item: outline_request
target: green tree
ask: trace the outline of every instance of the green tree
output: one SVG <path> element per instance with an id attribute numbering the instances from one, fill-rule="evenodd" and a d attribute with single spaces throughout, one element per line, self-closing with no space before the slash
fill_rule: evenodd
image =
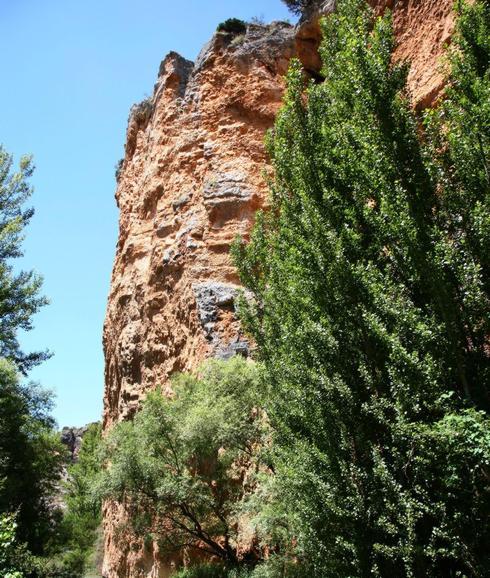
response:
<path id="1" fill-rule="evenodd" d="M 52 541 L 47 555 L 37 560 L 37 574 L 43 578 L 75 578 L 84 576 L 91 566 L 95 553 L 99 527 L 101 522 L 101 501 L 94 496 L 93 488 L 101 469 L 101 423 L 92 423 L 84 434 L 77 461 L 68 467 L 68 474 L 63 493 L 64 510 L 63 517 L 57 528 L 56 535 Z"/>
<path id="2" fill-rule="evenodd" d="M 239 357 L 227 362 L 211 362 L 202 368 L 198 376 L 183 374 L 172 380 L 173 396 L 169 397 L 158 391 L 150 393 L 132 422 L 121 423 L 112 430 L 107 442 L 107 470 L 103 473 L 100 485 L 103 495 L 124 502 L 130 514 L 134 531 L 147 539 L 158 541 L 162 550 L 181 555 L 187 549 L 216 558 L 231 567 L 248 561 L 239 559 L 236 537 L 238 531 L 240 506 L 254 489 L 254 475 L 261 466 L 257 449 L 263 441 L 265 424 L 258 409 L 257 372 L 255 366 Z M 261 557 L 261 552 L 250 552 L 250 563 Z"/>
<path id="3" fill-rule="evenodd" d="M 12 172 L 13 158 L 0 145 L 0 356 L 9 359 L 15 363 L 20 371 L 25 374 L 31 367 L 41 362 L 50 355 L 46 352 L 24 353 L 20 347 L 17 335 L 19 329 L 26 331 L 32 329 L 32 316 L 48 301 L 40 295 L 41 278 L 32 272 L 14 272 L 11 260 L 22 256 L 21 244 L 23 239 L 23 230 L 30 220 L 34 212 L 32 208 L 24 208 L 24 204 L 32 194 L 32 188 L 28 182 L 34 168 L 30 157 L 22 157 L 18 171 Z"/>
<path id="4" fill-rule="evenodd" d="M 317 7 L 321 4 L 321 0 L 282 0 L 283 2 L 293 14 L 300 16 L 308 10 L 314 8 L 312 7 Z"/>
<path id="5" fill-rule="evenodd" d="M 284 105 L 267 144 L 274 165 L 270 212 L 258 216 L 249 244 L 236 243 L 233 253 L 244 284 L 255 298 L 242 304 L 242 319 L 257 343 L 269 388 L 269 403 L 266 408 L 276 432 L 275 483 L 298 545 L 298 554 L 314 576 L 485 576 L 490 570 L 488 543 L 490 436 L 488 413 L 488 281 L 489 193 L 488 166 L 490 114 L 489 83 L 489 4 L 485 0 L 462 8 L 452 56 L 451 88 L 444 106 L 429 116 L 426 140 L 406 94 L 406 67 L 392 64 L 394 40 L 390 15 L 375 19 L 364 0 L 338 0 L 337 11 L 323 21 L 322 61 L 325 83 L 305 86 L 299 62 L 292 63 Z"/>
<path id="6" fill-rule="evenodd" d="M 102 466 L 101 450 L 102 436 L 101 423 L 95 423 L 90 425 L 84 435 L 77 462 L 68 469 L 67 493 L 65 499 L 67 509 L 63 519 L 64 530 L 68 538 L 68 549 L 65 545 L 65 565 L 73 567 L 78 563 L 80 570 L 85 570 L 93 553 L 97 538 L 97 532 L 101 523 L 101 500 L 94 496 L 93 487 L 96 482 Z"/>
<path id="7" fill-rule="evenodd" d="M 46 549 L 49 541 L 54 534 L 55 524 L 59 514 L 51 499 L 57 492 L 65 451 L 54 428 L 54 422 L 50 415 L 52 402 L 49 394 L 33 385 L 23 386 L 19 383 L 19 377 L 14 364 L 4 359 L 0 359 L 0 513 L 5 514 L 16 512 L 17 536 L 21 543 L 25 542 L 33 554 L 42 554 Z"/>
<path id="8" fill-rule="evenodd" d="M 57 490 L 57 484 L 60 477 L 64 451 L 54 430 L 54 421 L 50 415 L 52 404 L 51 395 L 34 384 L 21 385 L 18 373 L 25 375 L 32 367 L 48 357 L 48 352 L 24 353 L 18 341 L 18 330 L 29 331 L 32 327 L 32 316 L 48 301 L 40 295 L 41 279 L 32 272 L 15 272 L 12 264 L 13 260 L 21 256 L 24 229 L 33 215 L 33 209 L 23 207 L 33 191 L 28 182 L 34 169 L 30 157 L 22 157 L 18 171 L 13 171 L 13 158 L 0 146 L 0 513 L 7 516 L 16 511 L 16 531 L 19 542 L 26 545 L 35 554 L 43 554 L 49 547 L 49 542 L 55 534 L 55 524 L 59 513 L 51 500 Z"/>

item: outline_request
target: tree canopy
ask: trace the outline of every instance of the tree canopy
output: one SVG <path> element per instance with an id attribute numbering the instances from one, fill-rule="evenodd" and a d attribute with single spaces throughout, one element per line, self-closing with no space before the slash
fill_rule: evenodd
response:
<path id="1" fill-rule="evenodd" d="M 32 553 L 43 554 L 50 538 L 54 535 L 57 510 L 51 500 L 58 490 L 58 485 L 65 456 L 65 450 L 53 428 L 54 422 L 50 415 L 51 407 L 51 397 L 47 392 L 33 385 L 24 386 L 20 384 L 18 373 L 12 363 L 0 358 L 0 513 L 16 513 L 16 525 L 17 537 L 21 543 L 26 543 Z"/>
<path id="2" fill-rule="evenodd" d="M 42 279 L 32 271 L 14 272 L 12 260 L 22 256 L 23 231 L 33 215 L 33 209 L 24 206 L 32 193 L 32 188 L 28 182 L 34 169 L 31 157 L 23 156 L 17 171 L 12 171 L 13 157 L 0 146 L 0 356 L 9 359 L 15 363 L 19 370 L 25 374 L 28 370 L 48 357 L 48 352 L 36 352 L 26 353 L 22 351 L 18 341 L 18 330 L 29 331 L 32 327 L 32 317 L 48 301 L 40 294 Z"/>
<path id="3" fill-rule="evenodd" d="M 119 424 L 111 430 L 106 447 L 107 470 L 102 473 L 100 484 L 102 495 L 126 503 L 133 528 L 141 538 L 159 543 L 160 550 L 181 558 L 186 549 L 219 559 L 227 566 L 236 566 L 239 562 L 237 537 L 240 506 L 254 489 L 254 475 L 261 466 L 258 452 L 265 435 L 265 425 L 259 411 L 258 375 L 255 366 L 239 357 L 227 362 L 209 361 L 196 375 L 184 374 L 175 377 L 172 382 L 173 395 L 169 397 L 160 391 L 150 393 L 133 420 Z M 249 554 L 251 561 L 261 557 L 261 552 L 252 550 Z"/>

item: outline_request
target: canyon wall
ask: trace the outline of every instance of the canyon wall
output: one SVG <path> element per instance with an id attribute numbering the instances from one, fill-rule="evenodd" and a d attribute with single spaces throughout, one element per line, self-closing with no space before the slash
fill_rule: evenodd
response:
<path id="1" fill-rule="evenodd" d="M 229 258 L 229 245 L 237 234 L 248 235 L 255 212 L 266 201 L 264 133 L 272 125 L 283 95 L 285 73 L 291 56 L 298 55 L 311 75 L 320 79 L 317 50 L 319 41 L 318 14 L 309 14 L 295 28 L 286 23 L 251 24 L 243 34 L 216 33 L 194 63 L 172 52 L 162 61 L 152 97 L 132 108 L 128 124 L 125 156 L 118 169 L 116 198 L 120 213 L 119 233 L 104 331 L 104 348 L 106 364 L 104 411 L 104 428 L 133 414 L 147 391 L 159 385 L 167 387 L 170 374 L 193 369 L 208 356 L 224 358 L 237 354 L 248 355 L 250 347 L 235 318 L 234 301 L 238 285 L 237 274 Z M 412 60 L 409 83 L 416 106 L 427 106 L 439 95 L 444 81 L 437 64 L 444 44 L 449 38 L 453 27 L 452 0 L 372 1 L 378 11 L 391 6 L 398 43 L 395 58 Z M 104 513 L 105 537 L 104 577 L 168 576 L 172 561 L 161 561 L 156 546 L 147 547 L 116 529 L 126 519 L 123 508 L 107 503 Z M 321 5 L 324 13 L 333 8 L 330 0 Z"/>

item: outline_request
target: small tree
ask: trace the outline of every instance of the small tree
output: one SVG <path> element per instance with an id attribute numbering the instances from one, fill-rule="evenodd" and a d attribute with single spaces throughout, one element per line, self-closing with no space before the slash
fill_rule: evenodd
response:
<path id="1" fill-rule="evenodd" d="M 176 553 L 189 549 L 220 560 L 231 567 L 244 561 L 239 559 L 237 539 L 240 507 L 254 487 L 254 472 L 261 468 L 257 450 L 264 439 L 264 420 L 260 418 L 257 370 L 240 357 L 227 362 L 209 362 L 196 376 L 182 374 L 172 381 L 174 395 L 168 398 L 159 391 L 150 393 L 133 421 L 120 424 L 113 429 L 107 441 L 107 469 L 101 480 L 102 495 L 126 503 L 135 532 L 158 542 L 164 551 Z M 260 552 L 251 552 L 251 559 L 260 557 Z"/>
<path id="2" fill-rule="evenodd" d="M 247 29 L 247 25 L 245 21 L 235 18 L 230 18 L 225 21 L 218 24 L 217 28 L 217 32 L 222 32 L 234 34 L 244 34 Z"/>
<path id="3" fill-rule="evenodd" d="M 307 10 L 311 10 L 312 8 L 320 6 L 322 0 L 282 0 L 283 2 L 293 14 L 300 16 L 304 14 Z"/>

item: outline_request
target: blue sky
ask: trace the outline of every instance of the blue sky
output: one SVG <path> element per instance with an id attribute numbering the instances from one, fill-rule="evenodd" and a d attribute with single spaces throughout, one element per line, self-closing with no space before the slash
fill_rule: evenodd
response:
<path id="1" fill-rule="evenodd" d="M 267 21 L 290 17 L 280 0 L 82 0 L 0 0 L 0 52 L 2 56 L 2 89 L 0 93 L 0 143 L 18 159 L 22 153 L 33 153 L 37 168 L 32 181 L 35 191 L 32 201 L 36 213 L 27 231 L 22 267 L 39 271 L 45 278 L 44 291 L 52 303 L 35 317 L 35 329 L 21 338 L 26 350 L 50 348 L 55 354 L 53 358 L 32 372 L 30 377 L 56 392 L 55 417 L 60 425 L 80 425 L 99 418 L 102 410 L 103 382 L 102 327 L 117 233 L 117 212 L 114 199 L 114 165 L 123 154 L 127 117 L 130 106 L 152 92 L 160 61 L 171 49 L 193 60 L 219 22 L 229 17 L 250 18 L 257 15 Z"/>

